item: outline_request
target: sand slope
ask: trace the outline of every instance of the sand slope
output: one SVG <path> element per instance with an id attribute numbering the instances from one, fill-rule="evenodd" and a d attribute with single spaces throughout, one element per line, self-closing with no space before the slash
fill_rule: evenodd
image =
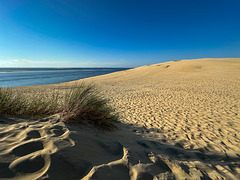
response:
<path id="1" fill-rule="evenodd" d="M 103 94 L 111 99 L 111 103 L 121 115 L 121 122 L 118 129 L 111 132 L 107 132 L 90 127 L 78 127 L 74 125 L 63 123 L 58 115 L 32 122 L 8 117 L 0 117 L 0 179 L 129 179 L 133 180 L 140 179 L 240 179 L 240 111 L 240 58 L 226 59 L 207 59 L 175 61 L 152 65 L 85 79 L 84 81 L 97 83 L 102 89 Z M 25 89 L 30 92 L 34 89 L 42 90 L 51 89 L 64 89 L 75 82 L 70 82 L 53 85 L 29 87 Z"/>

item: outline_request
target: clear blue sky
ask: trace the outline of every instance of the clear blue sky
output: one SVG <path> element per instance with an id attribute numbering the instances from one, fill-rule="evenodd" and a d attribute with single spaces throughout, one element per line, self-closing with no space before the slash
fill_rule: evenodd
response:
<path id="1" fill-rule="evenodd" d="M 182 59 L 213 57 L 240 57 L 240 0 L 0 0 L 0 67 L 133 67 L 173 60 Z"/>

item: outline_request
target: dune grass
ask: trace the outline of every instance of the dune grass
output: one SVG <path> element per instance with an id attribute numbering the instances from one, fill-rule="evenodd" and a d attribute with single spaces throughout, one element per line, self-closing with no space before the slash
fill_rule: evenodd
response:
<path id="1" fill-rule="evenodd" d="M 101 96 L 98 89 L 93 85 L 87 85 L 82 83 L 62 92 L 59 91 L 50 93 L 47 98 L 43 93 L 38 93 L 32 92 L 30 95 L 18 90 L 10 88 L 0 88 L 0 115 L 28 115 L 34 117 L 44 117 L 55 114 L 60 114 L 65 121 L 68 122 L 78 123 L 85 122 L 93 123 L 95 125 L 99 127 L 107 129 L 111 129 L 116 126 L 113 124 L 118 121 L 118 116 L 112 107 L 108 105 L 109 100 Z M 64 96 L 61 95 L 64 93 Z"/>
<path id="2" fill-rule="evenodd" d="M 31 96 L 24 94 L 24 92 L 18 90 L 14 90 L 11 88 L 0 88 L 0 115 L 24 115 L 39 116 L 43 116 L 50 115 L 56 113 L 59 105 L 56 98 L 50 98 L 48 99 L 44 97 L 37 94 L 32 94 Z"/>
<path id="3" fill-rule="evenodd" d="M 100 127 L 111 129 L 113 126 L 114 128 L 114 123 L 118 121 L 118 116 L 117 114 L 112 107 L 108 104 L 109 100 L 101 96 L 98 89 L 93 85 L 87 85 L 81 84 L 71 88 L 65 95 L 64 99 L 64 103 L 60 111 L 62 114 L 64 119 L 69 122 L 81 122 L 82 120 L 86 121 L 90 121 L 96 125 Z"/>

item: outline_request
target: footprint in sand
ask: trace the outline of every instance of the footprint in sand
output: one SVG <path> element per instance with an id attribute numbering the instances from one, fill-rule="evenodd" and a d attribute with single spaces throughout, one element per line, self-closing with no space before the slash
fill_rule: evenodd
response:
<path id="1" fill-rule="evenodd" d="M 25 121 L 11 124 L 11 125 L 1 127 L 0 140 L 0 179 L 2 180 L 10 178 L 13 179 L 36 179 L 43 176 L 48 170 L 50 166 L 51 162 L 51 155 L 59 150 L 68 146 L 73 146 L 74 142 L 69 138 L 69 131 L 62 122 L 58 121 L 59 117 L 58 115 L 46 118 L 41 121 Z M 58 141 L 64 142 L 64 146 L 58 146 Z"/>

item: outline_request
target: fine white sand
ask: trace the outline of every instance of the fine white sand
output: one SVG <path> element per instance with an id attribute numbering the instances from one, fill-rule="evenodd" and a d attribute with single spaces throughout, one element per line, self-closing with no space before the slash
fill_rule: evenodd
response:
<path id="1" fill-rule="evenodd" d="M 129 179 L 133 180 L 142 179 L 240 179 L 240 62 L 240 58 L 228 58 L 224 59 L 204 59 L 175 61 L 152 65 L 85 79 L 83 81 L 96 83 L 102 90 L 102 94 L 111 100 L 111 104 L 120 114 L 120 122 L 118 128 L 110 132 L 97 129 L 91 126 L 78 126 L 62 122 L 60 116 L 56 115 L 35 121 L 30 121 L 18 118 L 4 116 L 0 117 L 0 179 L 109 179 Z M 82 80 L 71 82 L 45 86 L 23 87 L 22 89 L 29 92 L 37 90 L 44 91 L 51 89 L 63 90 L 69 86 Z"/>

